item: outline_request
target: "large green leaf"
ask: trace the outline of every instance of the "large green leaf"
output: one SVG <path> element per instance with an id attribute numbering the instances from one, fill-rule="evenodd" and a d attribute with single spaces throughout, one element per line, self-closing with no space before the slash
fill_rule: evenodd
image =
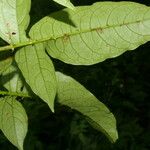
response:
<path id="1" fill-rule="evenodd" d="M 29 15 L 30 5 L 30 0 L 0 0 L 0 37 L 6 41 L 11 44 L 14 44 L 19 43 L 19 42 L 24 40 L 25 38 L 25 31 L 28 25 L 29 21 Z"/>
<path id="2" fill-rule="evenodd" d="M 0 98 L 0 128 L 4 134 L 12 144 L 14 144 L 19 150 L 23 150 L 23 144 L 27 131 L 28 121 L 26 113 L 24 109 L 21 104 L 17 101 L 16 101 L 15 97 L 3 97 L 5 98 Z"/>
<path id="3" fill-rule="evenodd" d="M 80 112 L 85 116 L 87 117 L 91 124 L 99 130 L 103 132 L 110 140 L 114 142 L 118 139 L 118 135 L 116 127 L 116 121 L 114 116 L 113 115 L 104 104 L 99 101 L 94 95 L 87 90 L 75 80 L 68 76 L 66 76 L 61 73 L 57 72 L 58 88 L 57 95 L 58 93 L 58 100 L 60 104 L 66 105 Z"/>
<path id="4" fill-rule="evenodd" d="M 94 4 L 91 6 L 85 6 L 77 7 L 75 12 L 69 9 L 65 9 L 61 11 L 52 14 L 44 18 L 32 27 L 29 35 L 37 35 L 36 38 L 37 40 L 42 39 L 49 40 L 47 46 L 47 50 L 49 54 L 53 57 L 61 60 L 67 63 L 79 65 L 88 65 L 97 63 L 103 61 L 108 58 L 112 58 L 117 56 L 128 50 L 133 50 L 142 44 L 150 40 L 150 7 L 141 4 L 130 2 L 100 2 Z"/>
<path id="5" fill-rule="evenodd" d="M 31 88 L 33 92 L 46 102 L 48 104 L 52 111 L 54 111 L 54 102 L 56 91 L 56 80 L 54 68 L 52 63 L 50 59 L 46 54 L 44 48 L 44 44 L 34 44 L 36 45 L 27 46 L 23 48 L 22 48 L 16 53 L 15 58 L 19 68 L 21 71 L 26 81 Z"/>
<path id="6" fill-rule="evenodd" d="M 62 5 L 71 9 L 74 9 L 75 8 L 71 2 L 69 1 L 71 0 L 52 0 Z"/>

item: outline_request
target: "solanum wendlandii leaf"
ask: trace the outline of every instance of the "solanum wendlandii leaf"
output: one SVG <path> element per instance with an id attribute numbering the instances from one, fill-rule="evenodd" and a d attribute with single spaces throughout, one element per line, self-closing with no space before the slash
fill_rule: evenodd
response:
<path id="1" fill-rule="evenodd" d="M 6 41 L 11 44 L 14 44 L 19 43 L 19 42 L 24 40 L 26 36 L 25 31 L 28 25 L 29 21 L 29 12 L 31 3 L 30 0 L 0 0 L 0 37 Z"/>
<path id="2" fill-rule="evenodd" d="M 75 8 L 71 2 L 69 1 L 71 0 L 52 0 L 62 5 L 71 9 L 75 9 Z"/>
<path id="3" fill-rule="evenodd" d="M 14 98 L 16 97 L 3 97 L 5 98 L 0 98 L 0 128 L 9 141 L 16 146 L 19 150 L 23 150 L 23 144 L 27 131 L 28 121 L 26 113 L 24 109 L 20 103 Z"/>
<path id="4" fill-rule="evenodd" d="M 37 95 L 48 104 L 52 111 L 54 111 L 54 102 L 56 91 L 56 80 L 54 68 L 52 63 L 50 59 L 46 54 L 44 48 L 44 44 L 40 43 L 42 44 L 37 44 L 29 46 L 24 47 L 22 48 L 16 53 L 15 57 L 16 63 L 17 61 L 18 66 L 22 73 L 27 83 L 31 88 L 33 92 Z"/>
<path id="5" fill-rule="evenodd" d="M 58 88 L 57 92 L 58 98 L 58 102 L 61 104 L 66 105 L 78 111 L 88 118 L 88 122 L 90 119 L 90 123 L 99 130 L 103 132 L 110 140 L 114 142 L 118 139 L 118 135 L 116 127 L 116 121 L 114 116 L 103 103 L 102 103 L 92 94 L 86 89 L 76 81 L 70 77 L 62 74 L 62 73 L 57 72 Z"/>
<path id="6" fill-rule="evenodd" d="M 53 57 L 59 59 L 64 62 L 77 65 L 89 65 L 97 63 L 103 61 L 108 58 L 112 58 L 117 56 L 128 50 L 133 50 L 142 44 L 150 40 L 150 7 L 141 4 L 130 2 L 101 2 L 93 4 L 92 6 L 86 6 L 76 7 L 76 12 L 66 9 L 60 11 L 52 14 L 44 18 L 32 27 L 30 34 L 37 35 L 36 40 L 43 39 L 50 39 L 46 47 L 49 54 Z"/>

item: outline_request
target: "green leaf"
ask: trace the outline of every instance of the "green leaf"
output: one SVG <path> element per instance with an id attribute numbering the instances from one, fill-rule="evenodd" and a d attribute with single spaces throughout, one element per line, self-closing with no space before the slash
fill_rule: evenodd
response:
<path id="1" fill-rule="evenodd" d="M 58 88 L 57 95 L 58 93 L 58 102 L 64 105 L 66 105 L 80 112 L 89 119 L 86 119 L 99 130 L 103 132 L 110 140 L 114 142 L 118 139 L 118 135 L 116 127 L 116 121 L 114 116 L 103 103 L 102 103 L 91 93 L 87 90 L 75 80 L 68 76 L 66 76 L 61 73 L 57 72 Z"/>
<path id="2" fill-rule="evenodd" d="M 0 75 L 6 68 L 7 70 L 7 68 L 11 63 L 11 58 L 7 58 L 9 59 L 6 59 L 2 61 L 0 61 Z"/>
<path id="3" fill-rule="evenodd" d="M 36 45 L 28 46 L 22 48 L 16 53 L 15 58 L 19 68 L 21 71 L 27 83 L 31 88 L 33 92 L 37 95 L 48 104 L 52 111 L 54 112 L 54 102 L 56 91 L 56 78 L 54 68 L 52 63 L 50 59 L 45 52 L 44 48 L 44 44 L 34 44 Z"/>
<path id="4" fill-rule="evenodd" d="M 26 39 L 25 34 L 26 36 L 25 31 L 29 23 L 29 12 L 31 3 L 30 0 L 0 0 L 0 37 L 6 41 L 11 44 L 15 44 Z"/>
<path id="5" fill-rule="evenodd" d="M 26 113 L 24 109 L 21 104 L 17 101 L 16 101 L 15 97 L 3 97 L 5 98 L 0 98 L 0 128 L 4 134 L 12 144 L 16 146 L 19 150 L 23 150 L 23 144 L 27 131 L 28 121 Z"/>
<path id="6" fill-rule="evenodd" d="M 44 18 L 32 27 L 29 35 L 37 35 L 36 40 L 42 39 L 49 40 L 46 48 L 48 53 L 53 57 L 61 60 L 66 63 L 78 65 L 89 65 L 97 63 L 103 61 L 108 58 L 112 58 L 117 56 L 128 50 L 133 50 L 150 40 L 150 7 L 141 4 L 130 2 L 99 2 L 90 6 L 86 6 L 76 7 L 76 12 L 66 9 L 59 11 L 48 16 Z"/>
<path id="7" fill-rule="evenodd" d="M 0 54 L 0 74 L 3 72 L 11 65 L 12 61 L 12 57 L 11 56 L 7 56 L 7 54 L 2 52 Z"/>
<path id="8" fill-rule="evenodd" d="M 71 2 L 69 1 L 71 0 L 52 0 L 60 4 L 61 5 L 62 5 L 71 9 L 75 9 L 75 8 Z"/>
<path id="9" fill-rule="evenodd" d="M 23 80 L 19 73 L 19 71 L 15 63 L 11 64 L 13 65 L 10 65 L 8 69 L 2 73 L 2 75 L 0 79 L 1 86 L 2 84 L 4 88 L 5 87 L 9 92 L 12 92 L 16 93 L 17 96 L 17 93 L 26 93 L 24 94 L 28 93 L 28 92 L 25 86 L 24 85 Z"/>

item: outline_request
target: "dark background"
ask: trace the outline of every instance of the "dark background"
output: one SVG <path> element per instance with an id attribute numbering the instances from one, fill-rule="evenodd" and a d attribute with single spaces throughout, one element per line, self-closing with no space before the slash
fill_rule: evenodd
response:
<path id="1" fill-rule="evenodd" d="M 89 90 L 99 99 L 108 106 L 108 107 L 114 114 L 117 120 L 117 123 L 119 135 L 119 139 L 115 144 L 111 144 L 105 136 L 91 127 L 80 114 L 65 107 L 57 106 L 55 114 L 50 113 L 49 108 L 43 103 L 40 100 L 34 99 L 23 100 L 23 104 L 28 114 L 29 120 L 29 131 L 25 143 L 25 150 L 150 150 L 150 74 L 150 42 L 133 51 L 127 52 L 120 56 L 114 59 L 110 59 L 98 64 L 90 66 L 77 66 L 67 65 L 57 60 L 53 60 L 55 65 L 56 70 L 60 71 L 75 78 Z M 50 14 L 51 12 L 64 8 L 59 5 L 49 0 L 32 0 L 31 19 L 31 26 L 44 16 Z M 0 136 L 0 150 L 16 150 L 1 133 Z M 99 1 L 97 0 L 71 0 L 76 5 L 88 5 Z M 150 6 L 149 0 L 133 0 Z"/>

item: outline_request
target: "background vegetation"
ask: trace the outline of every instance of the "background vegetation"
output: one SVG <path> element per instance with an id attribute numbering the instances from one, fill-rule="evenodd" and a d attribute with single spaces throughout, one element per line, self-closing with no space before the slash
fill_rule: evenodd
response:
<path id="1" fill-rule="evenodd" d="M 29 120 L 29 131 L 25 143 L 25 149 L 28 150 L 149 150 L 150 148 L 150 77 L 150 43 L 148 43 L 131 52 L 127 52 L 120 56 L 114 59 L 110 59 L 98 64 L 90 66 L 77 66 L 67 65 L 57 60 L 53 60 L 55 65 L 55 69 L 73 77 L 81 83 L 95 95 L 99 99 L 107 105 L 116 117 L 118 125 L 119 139 L 115 144 L 111 144 L 103 135 L 95 130 L 84 120 L 80 114 L 62 106 L 57 106 L 55 114 L 50 113 L 49 109 L 46 104 L 37 99 L 24 99 L 22 102 L 28 114 Z M 32 0 L 31 19 L 31 26 L 40 19 L 51 12 L 53 12 L 63 8 L 55 3 L 48 0 Z M 15 149 L 0 132 L 0 150 L 15 150 Z M 99 0 L 71 0 L 76 5 L 88 5 Z M 150 5 L 148 0 L 143 1 L 137 0 L 133 0 L 147 5 Z"/>

